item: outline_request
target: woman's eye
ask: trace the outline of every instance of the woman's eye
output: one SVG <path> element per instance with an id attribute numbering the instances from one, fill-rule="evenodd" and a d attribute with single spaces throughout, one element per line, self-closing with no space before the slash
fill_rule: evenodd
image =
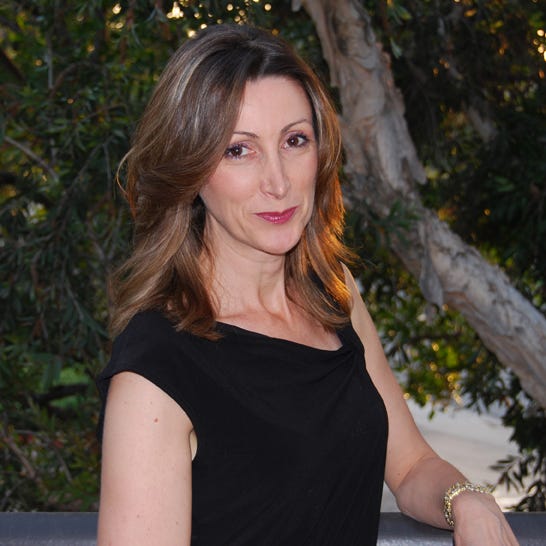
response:
<path id="1" fill-rule="evenodd" d="M 240 144 L 236 144 L 227 148 L 225 152 L 225 157 L 237 159 L 243 157 L 249 153 L 249 151 L 244 145 Z"/>
<path id="2" fill-rule="evenodd" d="M 292 135 L 287 139 L 286 143 L 288 147 L 301 147 L 305 145 L 309 140 L 306 135 L 302 134 L 294 134 L 296 135 Z"/>

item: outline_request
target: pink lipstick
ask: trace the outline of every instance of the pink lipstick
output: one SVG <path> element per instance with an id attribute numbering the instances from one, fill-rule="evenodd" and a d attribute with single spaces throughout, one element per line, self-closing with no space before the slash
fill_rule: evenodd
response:
<path id="1" fill-rule="evenodd" d="M 297 208 L 298 207 L 293 207 L 280 212 L 267 212 L 257 213 L 257 216 L 271 223 L 278 224 L 282 224 L 287 222 L 290 220 Z"/>

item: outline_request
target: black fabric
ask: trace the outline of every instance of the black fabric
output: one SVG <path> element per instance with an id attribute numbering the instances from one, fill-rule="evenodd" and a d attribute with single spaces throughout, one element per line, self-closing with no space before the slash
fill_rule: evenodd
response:
<path id="1" fill-rule="evenodd" d="M 384 406 L 366 371 L 362 344 L 350 325 L 337 333 L 343 345 L 336 351 L 322 350 L 219 323 L 217 328 L 224 336 L 218 341 L 209 341 L 175 329 L 160 312 L 148 311 L 134 317 L 125 330 L 115 341 L 111 360 L 97 380 L 101 395 L 105 401 L 110 377 L 126 369 L 143 376 L 161 388 L 180 405 L 192 421 L 198 440 L 198 449 L 193 464 L 192 546 L 247 545 L 339 546 L 350 545 L 366 546 L 376 544 L 383 479 L 388 424 Z"/>

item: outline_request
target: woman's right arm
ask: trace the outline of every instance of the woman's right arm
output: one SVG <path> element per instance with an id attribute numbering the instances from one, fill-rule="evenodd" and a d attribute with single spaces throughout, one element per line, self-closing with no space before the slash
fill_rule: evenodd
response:
<path id="1" fill-rule="evenodd" d="M 121 372 L 111 379 L 106 406 L 103 439 L 101 488 L 97 546 L 148 546 L 154 544 L 165 546 L 186 546 L 190 544 L 191 528 L 191 461 L 190 436 L 193 427 L 188 417 L 178 404 L 158 387 L 140 375 L 129 372 Z"/>

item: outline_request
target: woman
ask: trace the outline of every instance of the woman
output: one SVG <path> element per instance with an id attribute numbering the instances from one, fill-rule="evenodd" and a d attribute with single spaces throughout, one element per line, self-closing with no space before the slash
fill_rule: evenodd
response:
<path id="1" fill-rule="evenodd" d="M 114 279 L 112 325 L 116 338 L 111 361 L 98 379 L 105 400 L 102 476 L 98 545 L 367 545 L 376 543 L 382 485 L 384 477 L 403 512 L 436 526 L 448 528 L 454 522 L 457 545 L 513 545 L 517 543 L 493 498 L 473 485 L 432 451 L 418 432 L 384 356 L 375 328 L 345 265 L 350 256 L 341 243 L 343 209 L 337 174 L 342 149 L 336 115 L 321 85 L 310 69 L 279 39 L 253 28 L 223 25 L 208 29 L 182 46 L 168 63 L 141 121 L 127 159 L 127 195 L 135 221 L 135 251 Z"/>

